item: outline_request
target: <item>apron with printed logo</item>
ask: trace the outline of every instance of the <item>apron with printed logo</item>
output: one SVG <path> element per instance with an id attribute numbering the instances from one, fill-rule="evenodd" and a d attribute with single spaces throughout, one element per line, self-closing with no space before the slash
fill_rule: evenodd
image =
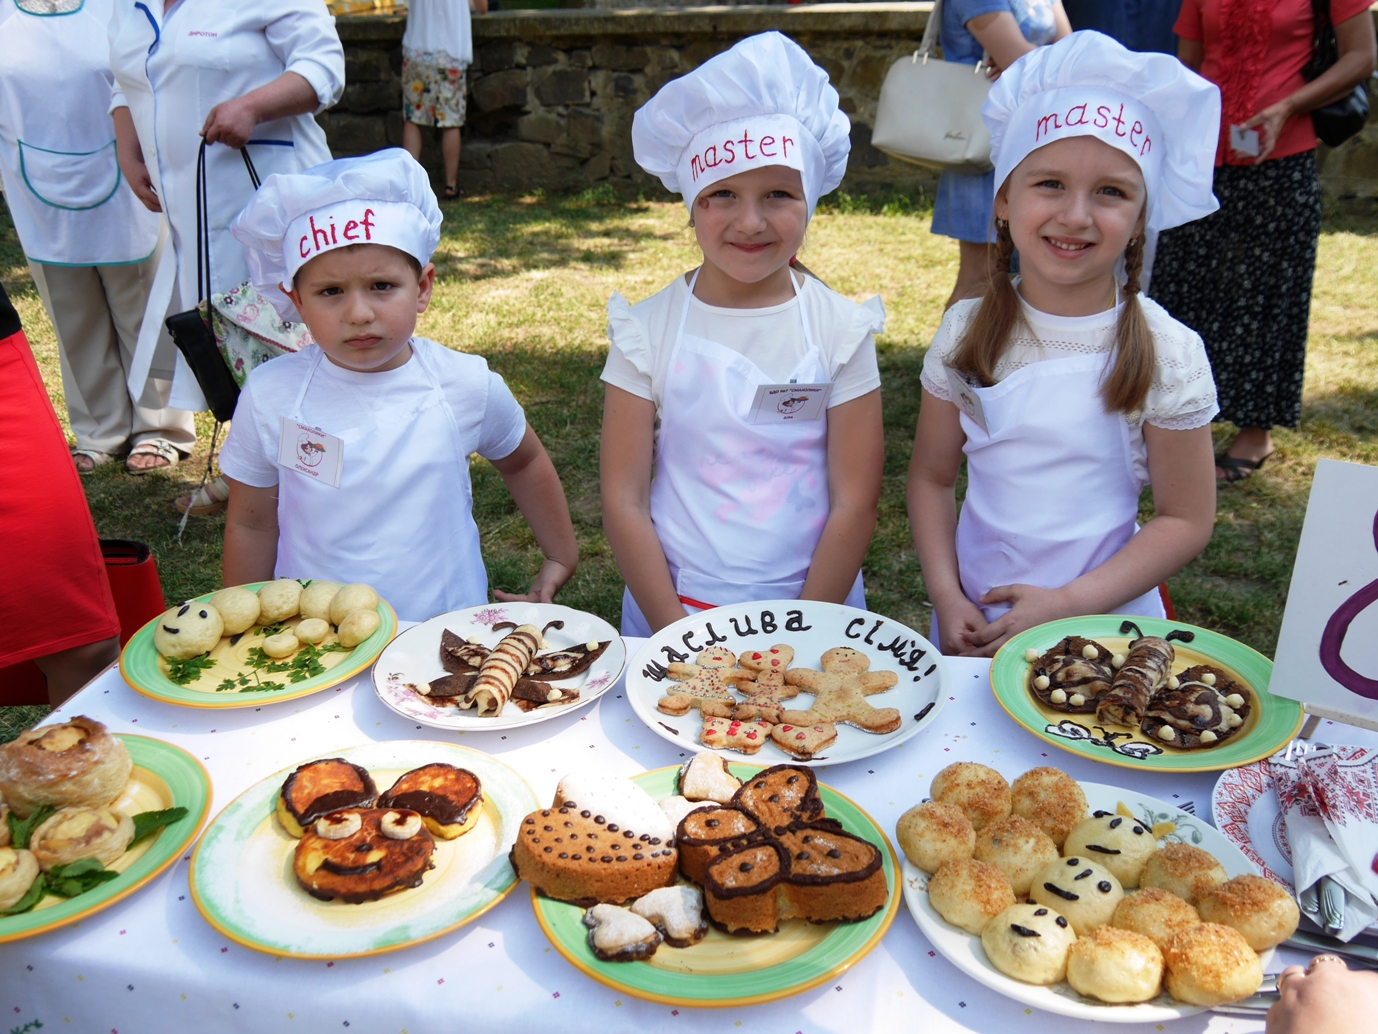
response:
<path id="1" fill-rule="evenodd" d="M 458 423 L 424 350 L 413 342 L 412 359 L 427 376 L 428 391 L 403 403 L 378 410 L 354 429 L 320 428 L 343 444 L 339 489 L 291 470 L 280 470 L 277 576 L 368 583 L 406 620 L 422 621 L 439 614 L 487 603 L 487 579 L 473 516 L 468 456 L 460 439 Z M 294 404 L 290 419 L 304 423 L 303 402 L 324 353 L 314 345 L 315 353 Z"/>
<path id="2" fill-rule="evenodd" d="M 696 276 L 690 283 L 668 367 L 660 412 L 661 423 L 650 497 L 650 514 L 686 614 L 710 607 L 758 600 L 798 598 L 829 512 L 826 415 L 815 420 L 786 423 L 751 423 L 749 418 L 758 387 L 775 382 L 746 356 L 710 339 L 685 332 Z M 812 335 L 800 286 L 792 274 L 806 351 L 788 380 L 801 383 L 828 381 L 828 371 Z M 622 634 L 648 637 L 652 631 L 628 590 L 624 591 Z M 860 574 L 845 602 L 860 609 L 866 605 Z"/>

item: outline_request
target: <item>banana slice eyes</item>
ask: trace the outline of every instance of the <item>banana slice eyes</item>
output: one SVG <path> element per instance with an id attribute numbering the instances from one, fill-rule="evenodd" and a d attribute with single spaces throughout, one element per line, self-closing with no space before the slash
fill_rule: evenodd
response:
<path id="1" fill-rule="evenodd" d="M 341 840 L 349 837 L 360 831 L 362 824 L 361 819 L 358 813 L 353 811 L 330 813 L 318 819 L 315 825 L 315 831 L 321 837 L 328 840 Z"/>
<path id="2" fill-rule="evenodd" d="M 381 817 L 380 824 L 380 831 L 390 839 L 401 840 L 409 839 L 417 835 L 422 829 L 422 821 L 419 814 L 412 811 L 390 810 Z"/>

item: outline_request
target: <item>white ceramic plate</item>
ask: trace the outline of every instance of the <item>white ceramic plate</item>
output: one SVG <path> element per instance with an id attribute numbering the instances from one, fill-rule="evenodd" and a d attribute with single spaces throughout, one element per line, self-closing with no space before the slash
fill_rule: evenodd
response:
<path id="1" fill-rule="evenodd" d="M 437 728 L 473 732 L 502 730 L 535 724 L 577 709 L 598 698 L 619 679 L 626 661 L 626 647 L 616 629 L 595 615 L 554 604 L 498 603 L 441 615 L 401 632 L 383 651 L 373 669 L 374 690 L 387 707 L 412 721 Z M 568 704 L 544 706 L 525 712 L 510 700 L 500 715 L 480 719 L 475 711 L 433 705 L 407 687 L 408 683 L 427 682 L 447 674 L 439 660 L 439 646 L 442 632 L 447 629 L 464 638 L 473 638 L 492 648 L 511 630 L 494 631 L 492 625 L 507 621 L 544 628 L 550 621 L 564 621 L 564 628 L 551 628 L 544 636 L 554 650 L 595 641 L 611 641 L 607 649 L 586 672 L 569 679 L 554 681 L 550 685 L 579 688 L 579 699 Z"/>
<path id="2" fill-rule="evenodd" d="M 949 924 L 931 907 L 926 890 L 929 876 L 906 859 L 902 863 L 904 894 L 909 911 L 934 948 L 970 977 L 1012 999 L 1029 1006 L 1065 1016 L 1105 1023 L 1160 1023 L 1200 1013 L 1207 1010 L 1173 1000 L 1165 992 L 1150 1002 L 1128 1005 L 1111 1005 L 1078 994 L 1065 982 L 1049 987 L 1027 984 L 1002 974 L 988 962 L 978 937 Z M 1175 821 L 1177 829 L 1165 839 L 1184 842 L 1201 848 L 1217 858 L 1230 876 L 1257 873 L 1257 868 L 1233 843 L 1202 819 L 1181 810 L 1172 804 L 1128 790 L 1096 783 L 1081 782 L 1090 809 L 1114 812 L 1121 801 L 1146 825 Z M 1262 954 L 1265 970 L 1272 955 L 1271 950 Z"/>
<path id="3" fill-rule="evenodd" d="M 738 654 L 785 643 L 796 651 L 791 667 L 820 669 L 820 656 L 830 648 L 847 646 L 869 655 L 872 671 L 895 671 L 901 679 L 893 689 L 865 698 L 876 708 L 895 707 L 903 718 L 899 730 L 881 736 L 839 724 L 837 741 L 809 762 L 798 761 L 770 742 L 753 756 L 722 748 L 715 751 L 730 761 L 748 761 L 765 765 L 789 762 L 813 766 L 832 765 L 873 756 L 912 738 L 934 721 L 947 698 L 949 675 L 938 649 L 912 629 L 878 614 L 828 602 L 790 600 L 728 605 L 689 616 L 661 630 L 639 648 L 627 669 L 626 694 L 636 714 L 654 733 L 690 751 L 706 750 L 700 739 L 702 720 L 697 709 L 679 717 L 658 711 L 657 702 L 677 683 L 664 677 L 663 666 L 675 660 L 693 662 L 699 651 L 714 643 Z M 792 709 L 807 710 L 815 697 L 803 691 L 785 705 Z"/>

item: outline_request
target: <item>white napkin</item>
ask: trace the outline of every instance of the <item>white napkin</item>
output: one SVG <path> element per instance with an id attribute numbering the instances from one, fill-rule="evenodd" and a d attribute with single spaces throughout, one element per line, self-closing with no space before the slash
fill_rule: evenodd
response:
<path id="1" fill-rule="evenodd" d="M 1316 897 L 1343 891 L 1343 924 L 1329 931 L 1343 941 L 1350 941 L 1378 919 L 1378 876 L 1372 868 L 1378 848 L 1378 751 L 1354 747 L 1315 747 L 1296 742 L 1285 751 L 1268 760 L 1292 851 L 1295 888 L 1303 909 L 1324 928 L 1327 924 L 1316 913 Z"/>

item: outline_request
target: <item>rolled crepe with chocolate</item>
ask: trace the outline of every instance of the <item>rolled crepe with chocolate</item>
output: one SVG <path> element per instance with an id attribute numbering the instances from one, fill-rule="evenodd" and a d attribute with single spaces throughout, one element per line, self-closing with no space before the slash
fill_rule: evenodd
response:
<path id="1" fill-rule="evenodd" d="M 510 698 L 517 681 L 522 676 L 542 642 L 540 629 L 530 624 L 517 627 L 503 638 L 483 662 L 468 694 L 468 699 L 477 709 L 479 717 L 490 717 L 499 715 Z"/>
<path id="2" fill-rule="evenodd" d="M 1154 636 L 1143 636 L 1130 643 L 1129 651 L 1110 688 L 1097 706 L 1097 720 L 1104 724 L 1112 724 L 1134 728 L 1139 726 L 1154 695 L 1167 682 L 1175 656 L 1174 648 L 1166 639 Z"/>

